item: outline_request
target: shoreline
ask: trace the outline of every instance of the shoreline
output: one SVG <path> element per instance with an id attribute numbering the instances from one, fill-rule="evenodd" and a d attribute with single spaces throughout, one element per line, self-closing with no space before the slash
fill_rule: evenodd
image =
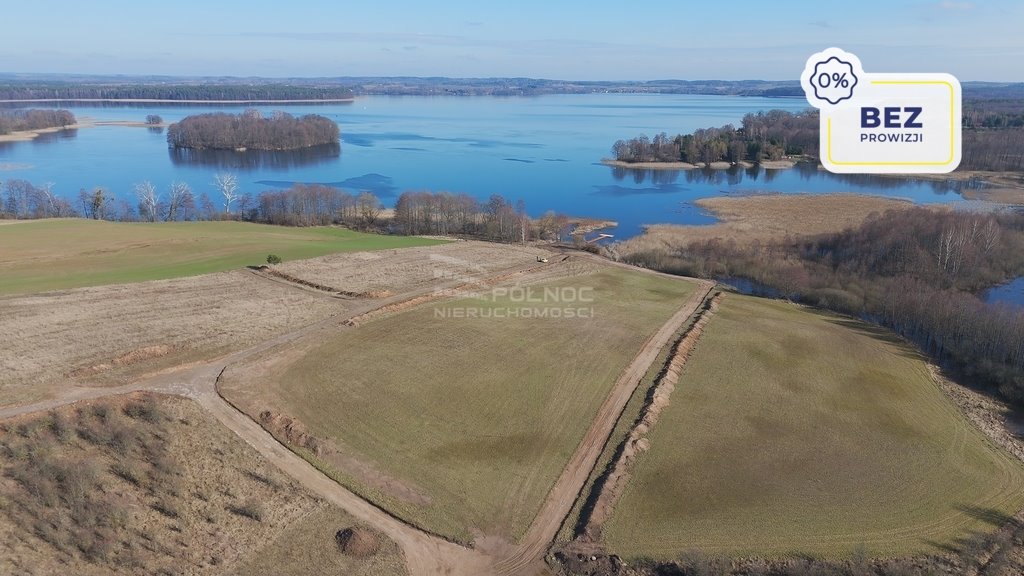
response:
<path id="1" fill-rule="evenodd" d="M 788 169 L 794 167 L 798 161 L 787 159 L 753 163 L 745 161 L 733 163 L 723 161 L 708 163 L 668 162 L 628 162 L 604 158 L 599 163 L 614 168 L 645 170 L 682 170 L 705 169 L 725 170 L 735 166 L 747 169 L 756 166 L 771 170 Z"/>
<path id="2" fill-rule="evenodd" d="M 336 99 L 295 99 L 273 100 L 194 100 L 152 99 L 134 98 L 130 99 L 100 98 L 20 99 L 0 100 L 0 104 L 9 103 L 45 103 L 68 102 L 103 103 L 123 103 L 182 104 L 273 104 L 277 103 L 286 104 L 333 103 L 341 103 L 354 102 L 356 97 Z"/>
<path id="3" fill-rule="evenodd" d="M 965 170 L 939 174 L 874 174 L 882 177 L 902 179 L 917 179 L 929 181 L 950 181 L 964 182 L 974 179 L 980 180 L 987 188 L 961 190 L 959 194 L 966 200 L 989 202 L 998 204 L 1019 205 L 1024 204 L 1024 173 Z M 605 158 L 599 162 L 608 167 L 638 170 L 659 170 L 728 169 L 733 167 L 750 168 L 756 166 L 769 170 L 779 170 L 793 168 L 799 160 L 789 159 L 761 162 L 756 164 L 744 161 L 734 164 L 727 162 L 700 163 L 672 162 L 640 162 L 632 163 Z M 818 170 L 825 170 L 819 163 Z"/>
<path id="4" fill-rule="evenodd" d="M 4 135 L 0 135 L 0 143 L 11 142 L 23 142 L 30 141 L 43 134 L 54 133 L 69 130 L 76 130 L 86 128 L 108 126 L 133 127 L 156 128 L 165 128 L 169 125 L 167 123 L 155 124 L 147 124 L 143 121 L 121 120 L 93 120 L 86 117 L 75 124 L 61 127 L 54 127 L 23 131 L 16 131 Z"/>
<path id="5" fill-rule="evenodd" d="M 756 241 L 762 242 L 777 238 L 818 235 L 860 225 L 872 212 L 880 213 L 894 209 L 908 209 L 916 205 L 910 200 L 859 193 L 837 192 L 833 193 L 813 193 L 730 196 L 711 196 L 698 199 L 692 203 L 713 214 L 718 221 L 710 224 L 651 223 L 643 225 L 641 234 L 613 244 L 613 250 L 620 255 L 634 254 L 671 247 L 684 247 L 690 242 L 716 239 L 740 243 Z"/>

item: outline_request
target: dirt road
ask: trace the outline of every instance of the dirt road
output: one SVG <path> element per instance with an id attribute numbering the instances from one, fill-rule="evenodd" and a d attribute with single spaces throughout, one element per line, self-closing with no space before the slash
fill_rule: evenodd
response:
<path id="1" fill-rule="evenodd" d="M 380 306 L 402 301 L 446 286 L 437 286 L 407 292 L 350 309 L 345 314 L 328 318 L 215 360 L 153 376 L 127 385 L 115 387 L 69 389 L 56 398 L 32 404 L 0 409 L 0 419 L 41 411 L 83 400 L 143 390 L 185 396 L 195 400 L 262 455 L 309 489 L 365 523 L 382 531 L 403 549 L 410 576 L 447 575 L 455 576 L 510 575 L 528 575 L 544 572 L 543 556 L 583 487 L 628 400 L 651 364 L 676 331 L 698 308 L 715 283 L 696 281 L 699 285 L 681 308 L 649 339 L 619 378 L 521 543 L 517 545 L 481 546 L 477 549 L 470 549 L 425 533 L 399 520 L 344 488 L 285 447 L 255 422 L 224 400 L 216 391 L 217 378 L 227 366 L 324 330 L 336 330 L 344 320 Z M 501 275 L 536 269 L 536 262 L 507 268 Z"/>
<path id="2" fill-rule="evenodd" d="M 493 573 L 499 576 L 510 575 L 537 574 L 543 570 L 543 554 L 554 539 L 584 486 L 616 424 L 618 418 L 641 380 L 662 349 L 668 344 L 672 336 L 699 308 L 715 284 L 709 281 L 699 280 L 693 293 L 679 310 L 653 335 L 647 341 L 634 359 L 618 379 L 576 451 L 552 489 L 525 536 L 512 554 L 496 563 Z"/>

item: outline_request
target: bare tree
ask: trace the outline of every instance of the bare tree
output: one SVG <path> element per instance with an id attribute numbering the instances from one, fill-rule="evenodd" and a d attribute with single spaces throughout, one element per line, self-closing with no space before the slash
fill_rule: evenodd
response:
<path id="1" fill-rule="evenodd" d="M 371 226 L 375 223 L 381 212 L 381 206 L 380 202 L 376 196 L 370 192 L 362 192 L 357 199 L 359 213 L 364 225 Z"/>
<path id="2" fill-rule="evenodd" d="M 214 179 L 215 185 L 221 193 L 224 199 L 224 213 L 231 214 L 231 204 L 239 198 L 237 176 L 231 173 L 223 172 L 215 174 Z"/>
<path id="3" fill-rule="evenodd" d="M 110 195 L 101 187 L 96 187 L 88 197 L 89 208 L 89 212 L 94 220 L 100 220 L 107 219 L 111 210 L 110 206 L 112 199 Z"/>
<path id="4" fill-rule="evenodd" d="M 165 215 L 165 221 L 174 221 L 178 219 L 181 211 L 184 206 L 192 201 L 192 194 L 190 186 L 183 182 L 172 182 L 169 191 L 169 198 Z"/>
<path id="5" fill-rule="evenodd" d="M 159 201 L 159 196 L 155 185 L 148 181 L 137 183 L 134 187 L 135 193 L 139 201 L 139 207 L 140 217 L 151 222 L 156 222 L 158 212 L 157 208 Z"/>

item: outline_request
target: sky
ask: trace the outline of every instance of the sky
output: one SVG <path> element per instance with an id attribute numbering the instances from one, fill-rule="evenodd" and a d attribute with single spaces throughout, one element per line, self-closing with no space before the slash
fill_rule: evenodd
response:
<path id="1" fill-rule="evenodd" d="M 0 73 L 155 74 L 159 75 L 296 77 L 377 76 L 524 77 L 580 80 L 723 79 L 796 80 L 811 53 L 833 45 L 858 54 L 867 72 L 949 72 L 964 80 L 1024 81 L 1024 2 L 1019 0 L 929 1 L 876 0 L 799 2 L 794 0 L 713 2 L 647 0 L 635 3 L 598 0 L 512 0 L 501 2 L 478 0 L 376 0 L 352 1 L 177 0 L 167 3 L 142 0 L 36 0 L 6 3 L 0 10 L 4 24 L 0 39 Z"/>

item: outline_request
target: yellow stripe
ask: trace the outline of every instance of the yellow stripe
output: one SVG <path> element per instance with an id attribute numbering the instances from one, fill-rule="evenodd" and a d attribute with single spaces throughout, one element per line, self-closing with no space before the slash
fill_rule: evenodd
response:
<path id="1" fill-rule="evenodd" d="M 955 157 L 955 106 L 954 89 L 951 83 L 946 81 L 872 81 L 872 84 L 944 84 L 950 89 L 950 154 L 948 160 L 944 162 L 844 162 L 834 160 L 832 156 L 831 139 L 831 117 L 827 118 L 827 155 L 830 163 L 837 165 L 866 166 L 939 166 L 951 164 Z"/>

